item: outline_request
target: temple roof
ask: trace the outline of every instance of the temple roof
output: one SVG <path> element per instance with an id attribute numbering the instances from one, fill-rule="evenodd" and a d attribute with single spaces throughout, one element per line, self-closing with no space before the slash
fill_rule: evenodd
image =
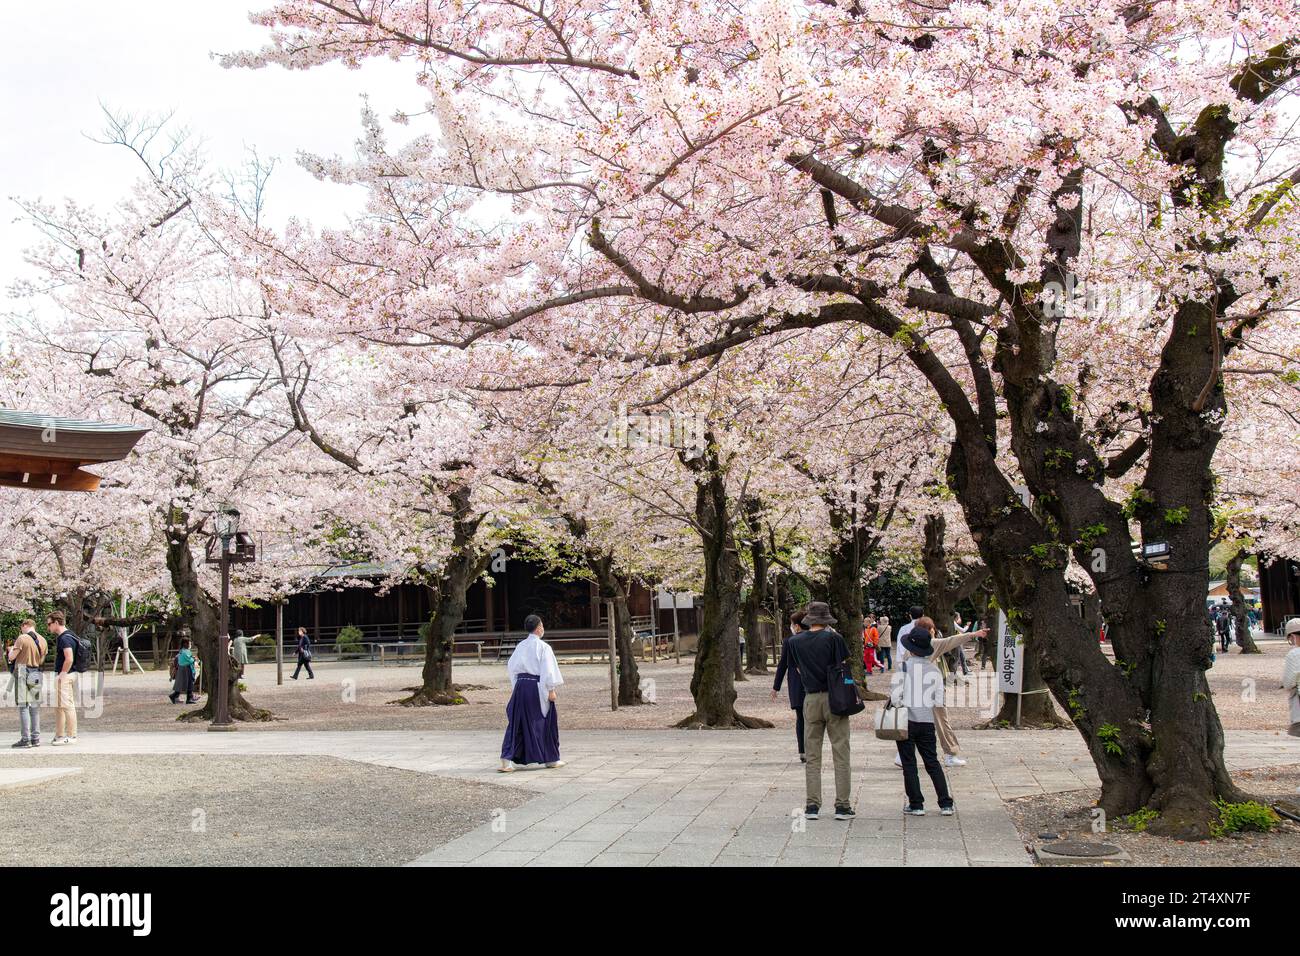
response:
<path id="1" fill-rule="evenodd" d="M 115 461 L 125 458 L 148 429 L 126 425 L 60 418 L 40 413 L 0 408 L 0 485 L 41 490 L 68 490 L 93 491 L 99 486 L 100 477 L 81 470 L 82 465 Z"/>

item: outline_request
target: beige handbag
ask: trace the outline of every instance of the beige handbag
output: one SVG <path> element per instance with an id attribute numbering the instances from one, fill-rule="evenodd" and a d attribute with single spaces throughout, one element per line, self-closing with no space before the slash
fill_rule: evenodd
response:
<path id="1" fill-rule="evenodd" d="M 886 701 L 875 713 L 875 736 L 880 739 L 899 741 L 908 739 L 908 711 L 906 707 L 896 706 L 890 701 Z"/>

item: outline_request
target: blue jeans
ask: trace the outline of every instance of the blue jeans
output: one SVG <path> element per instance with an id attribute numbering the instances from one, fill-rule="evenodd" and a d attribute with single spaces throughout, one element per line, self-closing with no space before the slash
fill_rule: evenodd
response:
<path id="1" fill-rule="evenodd" d="M 37 704 L 33 703 L 18 706 L 21 740 L 39 743 L 40 735 L 40 729 L 39 708 Z"/>

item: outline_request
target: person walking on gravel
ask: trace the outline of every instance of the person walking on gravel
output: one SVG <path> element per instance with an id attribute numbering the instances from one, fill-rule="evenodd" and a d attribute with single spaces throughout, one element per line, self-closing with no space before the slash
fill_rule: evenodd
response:
<path id="1" fill-rule="evenodd" d="M 299 627 L 297 638 L 297 666 L 291 678 L 297 681 L 300 671 L 305 667 L 309 679 L 314 679 L 314 673 L 311 666 L 312 654 L 312 643 L 305 627 Z"/>

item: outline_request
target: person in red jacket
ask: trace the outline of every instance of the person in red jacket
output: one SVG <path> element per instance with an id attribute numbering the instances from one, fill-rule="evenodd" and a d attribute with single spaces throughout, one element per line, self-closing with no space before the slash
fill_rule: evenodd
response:
<path id="1" fill-rule="evenodd" d="M 874 673 L 878 666 L 883 674 L 885 668 L 876 660 L 876 649 L 879 638 L 879 633 L 874 616 L 866 619 L 863 633 L 864 651 L 863 659 L 865 672 L 869 675 Z"/>

